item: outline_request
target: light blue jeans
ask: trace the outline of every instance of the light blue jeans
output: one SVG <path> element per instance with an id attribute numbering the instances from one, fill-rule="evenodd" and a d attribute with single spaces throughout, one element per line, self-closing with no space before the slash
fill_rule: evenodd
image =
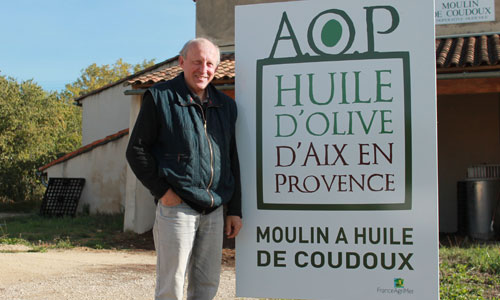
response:
<path id="1" fill-rule="evenodd" d="M 156 217 L 153 229 L 153 233 L 157 257 L 155 300 L 177 299 L 183 300 L 184 282 L 187 271 L 188 279 L 187 300 L 213 299 L 217 292 L 220 277 L 223 235 L 223 208 L 221 207 L 207 215 L 200 214 L 183 202 L 181 204 L 171 207 L 165 206 L 159 203 L 156 210 Z"/>

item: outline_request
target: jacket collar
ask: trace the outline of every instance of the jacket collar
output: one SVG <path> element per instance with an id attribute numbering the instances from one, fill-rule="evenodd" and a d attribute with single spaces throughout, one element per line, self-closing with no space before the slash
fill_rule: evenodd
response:
<path id="1" fill-rule="evenodd" d="M 173 79 L 172 80 L 178 88 L 177 90 L 178 98 L 177 96 L 178 101 L 181 106 L 187 106 L 194 105 L 199 103 L 199 97 L 195 95 L 189 89 L 185 81 L 184 76 L 184 72 L 181 72 L 178 76 Z M 216 96 L 217 91 L 215 87 L 211 83 L 206 87 L 207 95 L 208 107 L 220 107 L 224 105 L 220 98 Z"/>

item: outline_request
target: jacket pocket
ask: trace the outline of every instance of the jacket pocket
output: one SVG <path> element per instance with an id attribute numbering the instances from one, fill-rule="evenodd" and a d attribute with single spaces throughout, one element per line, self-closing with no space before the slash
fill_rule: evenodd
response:
<path id="1" fill-rule="evenodd" d="M 165 153 L 162 157 L 159 163 L 160 171 L 164 176 L 169 177 L 173 176 L 179 178 L 185 177 L 190 178 L 192 175 L 192 159 L 190 155 L 186 153 Z"/>

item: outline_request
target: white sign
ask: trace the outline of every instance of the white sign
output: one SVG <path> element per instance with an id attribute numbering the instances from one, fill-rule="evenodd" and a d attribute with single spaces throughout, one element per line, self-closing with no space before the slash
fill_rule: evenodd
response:
<path id="1" fill-rule="evenodd" d="M 468 0 L 464 1 L 450 0 L 436 0 L 435 17 L 436 24 L 452 24 L 463 23 L 482 22 L 495 21 L 495 5 L 494 0 Z"/>
<path id="2" fill-rule="evenodd" d="M 335 2 L 318 0 L 236 6 L 236 95 L 239 111 L 237 127 L 242 181 L 244 227 L 237 240 L 237 296 L 300 299 L 438 299 L 437 162 L 433 2 L 417 0 L 403 2 L 394 0 L 367 4 L 363 1 Z"/>

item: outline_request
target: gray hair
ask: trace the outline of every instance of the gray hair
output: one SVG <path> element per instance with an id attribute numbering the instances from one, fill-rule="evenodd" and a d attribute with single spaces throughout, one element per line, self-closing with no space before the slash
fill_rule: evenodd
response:
<path id="1" fill-rule="evenodd" d="M 218 46 L 208 38 L 199 37 L 190 40 L 184 44 L 184 45 L 178 54 L 184 58 L 186 58 L 189 49 L 191 45 L 201 43 L 205 43 L 207 42 L 214 46 L 216 50 L 217 54 L 217 61 L 216 65 L 219 65 L 220 61 L 220 50 Z"/>

